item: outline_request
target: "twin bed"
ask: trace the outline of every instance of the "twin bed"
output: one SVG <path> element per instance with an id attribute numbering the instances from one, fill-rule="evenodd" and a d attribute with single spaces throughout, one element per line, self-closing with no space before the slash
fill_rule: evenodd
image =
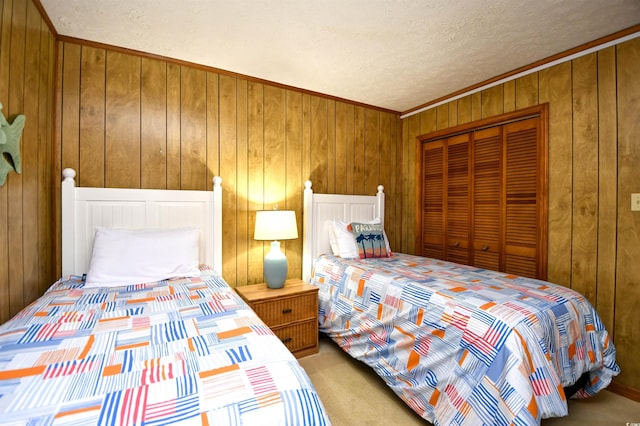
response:
<path id="1" fill-rule="evenodd" d="M 214 178 L 213 191 L 183 191 L 75 188 L 74 171 L 66 168 L 62 185 L 62 278 L 8 322 L 0 326 L 0 424 L 245 424 L 322 425 L 331 423 L 308 376 L 285 346 L 222 278 L 221 225 L 221 178 Z M 169 278 L 127 283 L 128 277 L 151 277 L 159 270 Z"/>
<path id="2" fill-rule="evenodd" d="M 423 418 L 437 425 L 479 425 L 538 425 L 542 419 L 567 415 L 567 397 L 587 397 L 606 387 L 619 370 L 615 360 L 615 349 L 595 310 L 583 296 L 567 288 L 550 283 L 438 260 L 391 252 L 368 232 L 351 232 L 359 252 L 354 252 L 354 240 L 349 243 L 349 229 L 372 229 L 379 235 L 384 225 L 384 193 L 381 185 L 376 196 L 314 194 L 308 181 L 304 191 L 303 279 L 319 287 L 319 329 L 353 357 L 369 365 L 404 402 Z"/>

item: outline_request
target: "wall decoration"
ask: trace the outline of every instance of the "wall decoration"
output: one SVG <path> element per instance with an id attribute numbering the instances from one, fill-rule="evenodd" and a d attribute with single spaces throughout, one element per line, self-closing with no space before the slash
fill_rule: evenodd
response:
<path id="1" fill-rule="evenodd" d="M 21 173 L 21 168 L 19 147 L 19 143 L 25 122 L 25 115 L 18 115 L 11 124 L 6 119 L 2 113 L 2 105 L 0 102 L 0 186 L 4 185 L 8 173 L 14 170 L 18 173 Z"/>

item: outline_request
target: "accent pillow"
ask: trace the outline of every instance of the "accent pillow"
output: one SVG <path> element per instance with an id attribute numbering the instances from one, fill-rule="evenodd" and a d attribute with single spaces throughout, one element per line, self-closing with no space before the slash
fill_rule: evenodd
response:
<path id="1" fill-rule="evenodd" d="M 94 240 L 93 251 L 89 269 L 85 282 L 86 288 L 122 286 L 159 281 L 165 279 L 180 277 L 192 277 L 199 276 L 199 230 L 195 228 L 181 228 L 161 230 L 134 230 L 97 227 Z"/>
<path id="2" fill-rule="evenodd" d="M 388 257 L 384 235 L 384 230 L 382 224 L 358 223 L 354 222 L 349 225 L 356 242 L 360 259 Z"/>
<path id="3" fill-rule="evenodd" d="M 360 258 L 359 250 L 354 235 L 349 227 L 350 224 L 340 220 L 337 219 L 328 221 L 333 225 L 329 233 L 330 241 L 334 256 L 342 257 L 347 259 Z M 387 257 L 391 256 L 391 251 L 386 233 L 383 232 Z M 369 224 L 380 224 L 380 219 L 374 219 L 374 220 L 362 223 Z M 332 237 L 335 240 L 332 242 Z"/>

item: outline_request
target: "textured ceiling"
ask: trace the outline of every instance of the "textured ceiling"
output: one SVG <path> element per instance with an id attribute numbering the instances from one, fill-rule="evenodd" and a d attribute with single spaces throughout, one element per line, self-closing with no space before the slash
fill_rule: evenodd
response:
<path id="1" fill-rule="evenodd" d="M 640 23 L 640 0 L 106 0 L 40 0 L 58 34 L 146 52 L 200 64 L 354 101 L 402 112 L 480 82 Z"/>

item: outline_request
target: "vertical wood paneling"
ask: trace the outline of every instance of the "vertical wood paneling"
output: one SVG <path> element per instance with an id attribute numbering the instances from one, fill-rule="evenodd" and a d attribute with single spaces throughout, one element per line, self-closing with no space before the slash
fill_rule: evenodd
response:
<path id="1" fill-rule="evenodd" d="M 516 108 L 516 83 L 513 79 L 509 81 L 504 83 L 503 86 L 503 94 L 504 98 L 503 103 L 503 110 L 505 113 L 514 111 Z"/>
<path id="2" fill-rule="evenodd" d="M 8 198 L 11 202 L 8 207 L 8 241 L 10 249 L 8 253 L 9 273 L 9 290 L 10 314 L 14 316 L 25 303 L 24 248 L 23 228 L 24 224 L 24 214 L 23 177 L 14 173 L 9 173 L 5 182 L 7 189 Z M 19 1 L 14 3 L 12 13 L 10 67 L 9 71 L 11 80 L 7 105 L 7 110 L 3 108 L 5 116 L 10 118 L 24 111 L 25 66 L 26 46 L 26 2 Z M 26 147 L 21 143 L 22 153 Z"/>
<path id="3" fill-rule="evenodd" d="M 140 69 L 141 59 L 131 55 L 107 51 L 105 115 L 106 119 L 105 150 L 105 185 L 109 187 L 140 188 L 140 96 Z"/>
<path id="4" fill-rule="evenodd" d="M 235 77 L 221 75 L 219 80 L 220 102 L 220 172 L 224 182 L 223 201 L 224 208 L 223 217 L 223 239 L 222 243 L 224 248 L 223 265 L 223 276 L 228 283 L 235 287 L 237 270 L 236 264 L 237 246 L 237 219 L 237 202 L 236 149 L 237 121 L 236 117 L 237 105 L 236 99 L 237 89 L 237 82 Z"/>
<path id="5" fill-rule="evenodd" d="M 285 201 L 286 197 L 286 173 L 285 169 L 286 159 L 285 129 L 286 125 L 286 94 L 284 89 L 265 85 L 264 90 L 264 143 L 265 165 L 264 173 L 265 209 L 286 209 Z M 326 171 L 326 126 L 320 126 L 325 129 L 324 140 L 318 144 L 323 146 L 319 151 L 325 153 L 324 162 Z M 326 123 L 326 110 L 323 122 Z M 282 244 L 283 251 L 286 243 Z M 324 174 L 326 183 L 326 172 Z"/>
<path id="6" fill-rule="evenodd" d="M 287 241 L 288 277 L 293 278 L 300 277 L 302 273 L 302 213 L 303 187 L 300 183 L 305 180 L 302 171 L 302 158 L 303 154 L 302 145 L 302 96 L 300 92 L 286 91 L 286 199 L 285 205 L 287 209 L 296 210 L 299 239 Z"/>
<path id="7" fill-rule="evenodd" d="M 598 151 L 598 177 L 599 181 L 598 206 L 597 283 L 596 308 L 608 330 L 613 330 L 614 320 L 616 247 L 617 203 L 617 126 L 615 47 L 610 47 L 598 53 Z"/>
<path id="8" fill-rule="evenodd" d="M 444 104 L 436 107 L 436 111 L 437 129 L 444 129 L 449 127 L 449 111 L 448 104 Z"/>
<path id="9" fill-rule="evenodd" d="M 341 102 L 337 102 L 335 108 L 335 120 L 336 124 L 335 133 L 335 176 L 336 185 L 335 189 L 336 193 L 347 193 L 347 177 L 348 163 L 347 144 L 349 139 L 347 132 L 347 104 Z"/>
<path id="10" fill-rule="evenodd" d="M 0 10 L 2 14 L 0 23 L 0 102 L 3 103 L 3 114 L 8 115 L 10 106 L 5 103 L 8 99 L 8 89 L 10 84 L 8 71 L 10 62 L 9 58 L 10 48 L 11 20 L 11 14 L 12 0 L 0 0 Z M 9 248 L 8 237 L 8 215 L 9 203 L 7 187 L 8 186 L 4 185 L 0 187 L 0 259 L 8 259 Z M 10 317 L 9 288 L 9 283 L 8 260 L 0 261 L 0 321 L 4 321 Z"/>
<path id="11" fill-rule="evenodd" d="M 311 96 L 307 94 L 303 93 L 302 98 L 302 105 L 303 133 L 302 137 L 303 153 L 302 163 L 303 175 L 305 180 L 311 179 L 312 174 L 311 165 L 311 123 L 312 119 L 311 114 Z"/>
<path id="12" fill-rule="evenodd" d="M 458 124 L 464 124 L 468 123 L 472 121 L 472 99 L 471 95 L 469 95 L 458 99 Z"/>
<path id="13" fill-rule="evenodd" d="M 141 188 L 167 189 L 167 162 L 167 68 L 165 63 L 148 59 L 143 57 L 141 63 L 142 68 L 141 75 L 141 162 L 142 166 L 141 173 Z M 102 138 L 95 138 L 103 143 Z"/>
<path id="14" fill-rule="evenodd" d="M 355 107 L 351 104 L 347 104 L 346 107 L 345 120 L 346 136 L 346 194 L 354 194 L 355 156 Z"/>
<path id="15" fill-rule="evenodd" d="M 638 286 L 638 260 L 640 256 L 640 212 L 630 210 L 630 194 L 640 192 L 640 144 L 638 140 L 640 133 L 640 121 L 637 116 L 640 109 L 640 39 L 635 39 L 618 45 L 617 49 L 618 65 L 617 69 L 618 117 L 618 238 L 616 268 L 616 298 L 615 339 L 617 351 L 617 358 L 622 370 L 620 381 L 640 389 L 640 369 L 637 354 L 637 348 L 640 343 L 640 329 L 637 325 L 638 317 L 638 301 L 640 301 L 640 286 Z"/>
<path id="16" fill-rule="evenodd" d="M 311 100 L 310 147 L 310 159 L 311 169 L 310 176 L 313 183 L 314 192 L 328 192 L 328 136 L 327 132 L 328 114 L 327 99 L 312 95 Z"/>
<path id="17" fill-rule="evenodd" d="M 449 109 L 449 125 L 450 127 L 455 126 L 459 123 L 458 122 L 457 100 L 455 100 L 448 103 Z"/>
<path id="18" fill-rule="evenodd" d="M 206 180 L 207 176 L 206 165 L 206 126 L 202 125 L 206 120 L 206 72 L 188 67 L 182 67 L 181 74 L 181 123 L 180 127 L 181 131 L 180 139 L 181 143 L 180 155 L 181 167 L 181 189 L 194 190 L 203 190 L 208 188 Z"/>
<path id="19" fill-rule="evenodd" d="M 538 73 L 533 73 L 526 76 L 521 77 L 515 80 L 516 109 L 521 109 L 538 104 Z"/>
<path id="20" fill-rule="evenodd" d="M 53 243 L 52 226 L 55 218 L 51 188 L 51 178 L 53 167 L 53 135 L 50 125 L 53 114 L 52 103 L 54 90 L 53 77 L 54 52 L 50 33 L 33 2 L 21 0 L 2 0 L 0 5 L 0 100 L 3 115 L 11 122 L 19 114 L 25 115 L 26 120 L 20 143 L 22 173 L 10 172 L 6 177 L 5 183 L 0 189 L 0 323 L 7 320 L 35 298 L 56 279 L 52 261 L 55 254 Z"/>
<path id="21" fill-rule="evenodd" d="M 436 109 L 432 109 L 425 111 L 421 114 L 420 119 L 420 134 L 430 133 L 437 130 L 438 125 L 437 120 L 437 114 Z"/>
<path id="22" fill-rule="evenodd" d="M 248 85 L 246 80 L 238 80 L 237 85 L 237 114 L 236 118 L 237 126 L 237 136 L 236 163 L 237 169 L 236 176 L 237 182 L 236 186 L 237 190 L 237 235 L 236 242 L 237 246 L 236 265 L 236 282 L 248 282 L 248 252 L 250 241 L 248 240 L 253 239 L 249 232 L 249 203 L 246 196 L 248 188 L 248 167 L 249 163 L 248 156 L 248 122 L 249 118 L 248 103 Z M 198 124 L 203 127 L 202 122 Z"/>
<path id="23" fill-rule="evenodd" d="M 327 159 L 328 157 L 327 165 L 327 175 L 328 179 L 327 184 L 327 192 L 331 193 L 335 193 L 336 183 L 336 163 L 334 159 L 336 158 L 336 104 L 335 100 L 328 100 L 327 105 Z"/>
<path id="24" fill-rule="evenodd" d="M 477 92 L 470 95 L 471 99 L 471 121 L 476 121 L 482 119 L 482 106 L 481 102 L 482 98 L 481 92 Z"/>
<path id="25" fill-rule="evenodd" d="M 167 189 L 181 189 L 181 143 L 180 139 L 181 135 L 181 101 L 180 97 L 181 89 L 181 67 L 174 64 L 167 64 L 167 85 L 166 116 L 167 124 L 166 128 L 167 146 L 166 151 L 167 185 Z"/>
<path id="26" fill-rule="evenodd" d="M 490 117 L 504 113 L 503 112 L 503 94 L 502 85 L 497 85 L 481 92 L 481 110 L 482 118 Z"/>
<path id="27" fill-rule="evenodd" d="M 389 236 L 394 242 L 391 250 L 397 250 L 401 248 L 405 239 L 412 238 L 415 242 L 415 236 L 408 237 L 403 236 L 402 228 L 403 220 L 402 220 L 404 209 L 403 211 L 402 195 L 405 191 L 404 183 L 404 179 L 402 175 L 398 170 L 405 170 L 408 164 L 409 160 L 403 156 L 403 123 L 399 116 L 394 115 L 392 120 L 391 137 L 395 145 L 396 163 L 395 180 L 396 182 L 395 191 L 388 199 L 390 204 L 385 201 L 385 205 L 391 205 L 393 207 L 391 211 L 392 215 L 388 216 L 391 220 L 394 232 Z M 387 218 L 385 218 L 385 227 L 387 222 Z M 415 208 L 410 209 L 415 212 Z"/>
<path id="28" fill-rule="evenodd" d="M 261 83 L 249 82 L 248 87 L 248 192 L 249 225 L 250 241 L 248 245 L 249 256 L 252 260 L 248 266 L 249 283 L 255 283 L 262 282 L 263 272 L 263 260 L 266 253 L 263 242 L 253 240 L 253 233 L 255 225 L 255 211 L 264 209 L 264 113 L 264 87 Z"/>
<path id="29" fill-rule="evenodd" d="M 364 171 L 365 153 L 364 140 L 365 118 L 365 112 L 363 107 L 357 106 L 354 109 L 354 140 L 353 185 L 353 194 L 365 194 L 366 188 Z"/>
<path id="30" fill-rule="evenodd" d="M 23 304 L 27 304 L 39 296 L 38 273 L 38 264 L 40 260 L 40 253 L 38 249 L 38 214 L 28 214 L 29 209 L 38 209 L 38 125 L 38 103 L 40 60 L 40 25 L 41 19 L 38 11 L 32 2 L 26 2 L 26 20 L 24 82 L 25 87 L 31 90 L 23 90 L 23 112 L 25 116 L 30 118 L 30 124 L 23 129 L 21 149 L 23 220 L 22 236 L 24 253 L 23 278 Z"/>
<path id="31" fill-rule="evenodd" d="M 57 222 L 56 209 L 53 202 L 54 187 L 52 179 L 54 165 L 53 132 L 54 110 L 54 95 L 55 47 L 55 40 L 43 20 L 40 24 L 40 81 L 38 86 L 39 92 L 38 131 L 38 243 L 39 260 L 38 294 L 42 294 L 58 276 L 55 265 L 56 242 L 55 233 Z M 3 317 L 0 313 L 0 322 Z"/>
<path id="32" fill-rule="evenodd" d="M 39 132 L 39 148 L 38 152 L 39 158 L 39 168 L 38 189 L 39 193 L 38 210 L 39 223 L 38 228 L 38 249 L 40 253 L 39 284 L 39 294 L 43 293 L 49 286 L 51 281 L 59 276 L 56 269 L 57 262 L 55 262 L 57 250 L 56 240 L 57 219 L 54 192 L 54 186 L 51 177 L 55 169 L 54 142 L 53 124 L 54 120 L 54 96 L 55 46 L 55 40 L 48 27 L 45 23 L 41 22 L 40 28 L 41 36 L 41 68 L 39 90 L 39 120 L 38 124 Z"/>
<path id="33" fill-rule="evenodd" d="M 417 253 L 416 242 L 416 137 L 421 133 L 420 122 L 420 116 L 414 115 L 403 121 L 403 138 L 404 142 L 403 151 L 404 171 L 402 183 L 403 190 L 402 197 L 402 210 L 403 214 L 402 227 L 402 234 L 407 237 L 402 239 L 401 249 L 396 251 L 412 254 Z"/>
<path id="34" fill-rule="evenodd" d="M 548 243 L 548 280 L 557 283 L 568 286 L 571 282 L 571 264 L 572 194 L 573 153 L 572 148 L 572 110 L 571 77 L 571 63 L 564 63 L 540 72 L 540 103 L 551 103 L 549 114 L 549 206 L 548 229 L 549 238 Z"/>
<path id="35" fill-rule="evenodd" d="M 396 181 L 395 177 L 398 170 L 402 170 L 402 166 L 398 164 L 396 156 L 396 148 L 395 144 L 392 140 L 392 130 L 395 125 L 393 118 L 390 114 L 381 113 L 379 125 L 379 173 L 380 175 L 371 191 L 372 196 L 377 190 L 377 183 L 384 181 L 384 189 L 387 197 L 394 199 L 396 192 Z M 394 240 L 397 231 L 391 226 L 386 226 L 387 222 L 385 220 L 385 231 L 389 240 L 392 250 L 396 250 L 397 246 Z M 395 217 L 394 206 L 387 206 L 385 202 L 385 216 L 390 217 Z M 387 223 L 392 226 L 392 221 Z"/>
<path id="36" fill-rule="evenodd" d="M 573 196 L 573 229 L 571 245 L 572 249 L 572 270 L 571 287 L 583 294 L 595 305 L 596 284 L 597 248 L 598 175 L 598 125 L 597 72 L 596 53 L 573 60 L 572 72 L 573 88 Z"/>
<path id="37" fill-rule="evenodd" d="M 74 168 L 78 174 L 77 179 L 81 179 L 79 165 L 79 132 L 80 84 L 81 46 L 67 43 L 63 45 L 62 76 L 62 91 L 61 96 L 62 100 L 61 139 L 61 162 L 62 168 Z"/>
<path id="38" fill-rule="evenodd" d="M 55 178 L 62 175 L 63 168 L 62 163 L 62 133 L 63 111 L 64 111 L 62 94 L 63 88 L 64 43 L 55 41 L 55 77 L 54 88 L 55 92 L 54 97 L 55 101 L 54 110 L 53 125 L 54 129 L 53 133 L 54 143 L 53 153 L 54 163 L 53 167 L 54 207 L 53 215 L 56 226 L 54 227 L 55 231 L 56 248 L 54 258 L 56 275 L 60 277 L 61 271 L 61 248 L 59 243 L 61 240 L 61 227 L 56 225 L 61 224 L 61 211 L 60 180 Z"/>
<path id="39" fill-rule="evenodd" d="M 364 155 L 364 193 L 372 195 L 376 193 L 376 188 L 379 182 L 379 160 L 380 156 L 379 149 L 379 120 L 380 112 L 367 109 L 365 113 Z"/>
<path id="40" fill-rule="evenodd" d="M 81 54 L 80 110 L 79 159 L 80 163 L 78 185 L 97 187 L 104 186 L 104 170 L 105 98 L 105 50 L 82 45 Z"/>
<path id="41" fill-rule="evenodd" d="M 264 90 L 264 151 L 265 159 L 264 180 L 265 209 L 285 209 L 286 191 L 285 187 L 286 181 L 286 150 L 284 130 L 286 126 L 286 94 L 284 89 L 265 85 Z M 324 150 L 319 150 L 326 152 L 326 136 L 324 142 Z M 285 252 L 285 242 L 281 246 Z M 325 155 L 325 171 L 326 169 L 326 153 Z"/>
<path id="42" fill-rule="evenodd" d="M 217 73 L 207 72 L 207 114 L 206 125 L 207 155 L 207 189 L 211 189 L 213 185 L 212 181 L 213 177 L 219 175 L 219 154 L 220 150 L 219 131 L 219 77 Z"/>

